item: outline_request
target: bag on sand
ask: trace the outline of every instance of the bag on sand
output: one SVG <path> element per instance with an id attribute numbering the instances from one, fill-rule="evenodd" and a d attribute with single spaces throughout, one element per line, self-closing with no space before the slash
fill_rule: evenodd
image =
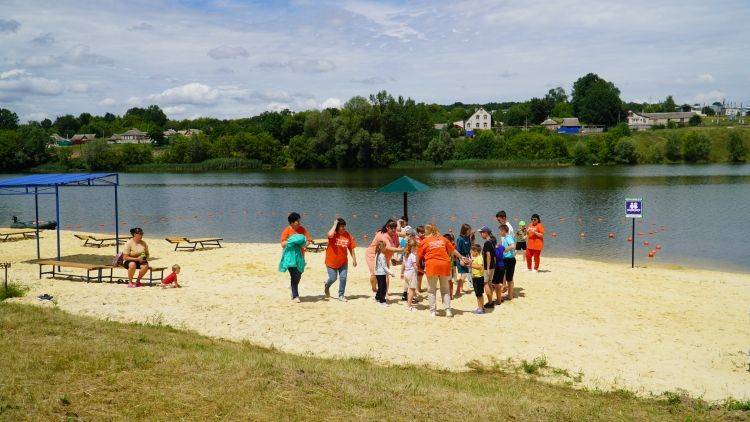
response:
<path id="1" fill-rule="evenodd" d="M 114 267 L 121 266 L 123 263 L 123 253 L 121 252 L 116 255 L 115 256 L 112 261 L 112 266 Z"/>

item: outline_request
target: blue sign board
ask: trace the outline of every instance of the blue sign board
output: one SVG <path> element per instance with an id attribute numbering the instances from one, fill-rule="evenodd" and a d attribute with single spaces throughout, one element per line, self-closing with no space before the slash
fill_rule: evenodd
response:
<path id="1" fill-rule="evenodd" d="M 467 130 L 466 132 L 466 136 L 471 138 L 472 137 L 474 136 L 474 132 L 471 130 Z"/>
<path id="2" fill-rule="evenodd" d="M 630 198 L 625 200 L 626 210 L 626 218 L 642 218 L 643 208 L 643 202 L 642 198 Z"/>

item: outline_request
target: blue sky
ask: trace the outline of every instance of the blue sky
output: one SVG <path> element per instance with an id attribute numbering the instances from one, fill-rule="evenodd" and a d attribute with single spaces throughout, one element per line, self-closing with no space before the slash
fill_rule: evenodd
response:
<path id="1" fill-rule="evenodd" d="M 122 114 L 128 107 L 160 104 L 171 118 L 251 116 L 265 110 L 288 108 L 296 110 L 340 105 L 354 95 L 368 95 L 382 89 L 421 101 L 443 103 L 523 100 L 546 93 L 551 87 L 562 86 L 569 92 L 574 80 L 592 71 L 619 86 L 624 100 L 658 101 L 671 93 L 679 103 L 711 102 L 723 99 L 750 104 L 750 1 L 572 1 L 364 1 L 172 1 L 58 1 L 0 0 L 0 106 L 15 110 L 23 120 L 85 112 Z"/>

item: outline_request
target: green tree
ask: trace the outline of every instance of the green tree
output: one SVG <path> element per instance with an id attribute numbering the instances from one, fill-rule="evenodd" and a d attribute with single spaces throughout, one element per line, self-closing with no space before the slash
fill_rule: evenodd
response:
<path id="1" fill-rule="evenodd" d="M 505 124 L 511 126 L 523 126 L 531 123 L 532 119 L 530 108 L 528 103 L 522 103 L 511 106 L 508 110 L 503 116 Z"/>
<path id="2" fill-rule="evenodd" d="M 195 135 L 191 137 L 176 136 L 172 139 L 168 148 L 163 157 L 164 161 L 171 163 L 198 163 L 204 161 L 210 157 L 209 151 L 210 145 L 205 135 Z"/>
<path id="3" fill-rule="evenodd" d="M 631 131 L 629 127 L 626 122 L 621 122 L 607 132 L 608 135 L 616 139 L 631 136 Z"/>
<path id="4" fill-rule="evenodd" d="M 573 110 L 571 103 L 565 102 L 558 102 L 554 107 L 550 113 L 552 117 L 562 118 L 569 117 L 574 117 Z"/>
<path id="5" fill-rule="evenodd" d="M 158 146 L 162 146 L 166 144 L 166 140 L 165 138 L 162 130 L 158 128 L 152 128 L 152 129 L 148 131 L 149 138 L 153 141 L 154 144 Z"/>
<path id="6" fill-rule="evenodd" d="M 425 158 L 437 164 L 441 164 L 446 161 L 452 158 L 454 153 L 454 143 L 447 132 L 442 132 L 430 141 L 426 150 L 425 151 Z"/>
<path id="7" fill-rule="evenodd" d="M 618 122 L 622 107 L 622 103 L 619 97 L 620 92 L 618 88 L 612 83 L 600 78 L 597 74 L 590 73 L 578 79 L 574 84 L 571 103 L 572 103 L 574 114 L 584 122 L 592 124 L 598 124 L 608 126 L 612 126 Z"/>
<path id="8" fill-rule="evenodd" d="M 664 154 L 666 158 L 670 161 L 674 162 L 678 161 L 682 159 L 682 141 L 678 134 L 673 133 L 668 135 L 666 141 L 664 149 Z"/>
<path id="9" fill-rule="evenodd" d="M 557 88 L 550 89 L 546 95 L 544 99 L 554 105 L 560 103 L 565 103 L 569 100 L 565 91 L 562 87 L 555 87 Z"/>
<path id="10" fill-rule="evenodd" d="M 537 98 L 532 98 L 529 102 L 529 109 L 531 116 L 530 124 L 539 124 L 545 120 L 550 114 L 554 105 L 543 99 Z"/>
<path id="11" fill-rule="evenodd" d="M 700 126 L 702 122 L 702 120 L 700 116 L 696 114 L 692 116 L 691 116 L 688 122 L 689 126 Z"/>
<path id="12" fill-rule="evenodd" d="M 673 98 L 670 94 L 662 104 L 662 110 L 665 112 L 674 112 L 676 109 L 676 103 L 675 103 Z"/>
<path id="13" fill-rule="evenodd" d="M 103 140 L 95 140 L 82 145 L 81 158 L 87 170 L 95 171 L 106 171 L 119 170 L 124 167 L 124 157 L 120 150 L 114 148 Z"/>
<path id="14" fill-rule="evenodd" d="M 69 114 L 57 117 L 53 126 L 55 127 L 59 134 L 65 137 L 70 137 L 77 133 L 81 125 L 77 118 Z"/>
<path id="15" fill-rule="evenodd" d="M 708 160 L 710 152 L 711 146 L 710 140 L 704 134 L 696 132 L 690 132 L 683 140 L 683 153 L 684 159 L 688 162 L 694 163 L 695 162 Z"/>
<path id="16" fill-rule="evenodd" d="M 89 124 L 92 118 L 92 114 L 84 112 L 79 115 L 78 120 L 80 122 L 81 126 L 84 126 Z"/>
<path id="17" fill-rule="evenodd" d="M 49 130 L 52 126 L 52 121 L 48 118 L 46 118 L 41 121 L 41 127 L 46 130 Z"/>
<path id="18" fill-rule="evenodd" d="M 18 126 L 18 118 L 17 114 L 8 109 L 0 108 L 0 130 L 15 130 Z"/>
<path id="19" fill-rule="evenodd" d="M 615 162 L 619 164 L 637 164 L 638 159 L 636 151 L 634 144 L 632 140 L 628 138 L 624 138 L 618 140 L 615 146 Z"/>
<path id="20" fill-rule="evenodd" d="M 733 131 L 729 135 L 728 141 L 729 161 L 736 163 L 741 162 L 745 162 L 746 158 L 746 149 L 744 144 L 740 136 L 737 132 Z"/>
<path id="21" fill-rule="evenodd" d="M 713 116 L 716 114 L 714 109 L 708 106 L 704 106 L 701 110 L 702 114 L 703 114 L 707 116 Z"/>
<path id="22" fill-rule="evenodd" d="M 582 166 L 588 164 L 590 160 L 589 153 L 587 147 L 583 143 L 579 141 L 575 145 L 572 152 L 572 161 L 574 165 L 578 166 Z"/>

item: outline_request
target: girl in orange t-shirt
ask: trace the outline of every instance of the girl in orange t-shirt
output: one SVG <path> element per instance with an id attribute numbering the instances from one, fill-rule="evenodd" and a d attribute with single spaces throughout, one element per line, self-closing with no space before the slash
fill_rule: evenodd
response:
<path id="1" fill-rule="evenodd" d="M 533 271 L 538 271 L 540 263 L 540 256 L 544 243 L 544 237 L 545 229 L 541 222 L 540 216 L 537 214 L 533 214 L 531 218 L 531 222 L 527 229 L 527 249 L 525 254 L 528 271 L 532 271 L 532 259 L 534 262 L 534 266 Z"/>
<path id="2" fill-rule="evenodd" d="M 346 229 L 346 223 L 344 219 L 340 218 L 336 218 L 331 228 L 327 234 L 328 240 L 328 245 L 326 249 L 325 263 L 328 275 L 328 278 L 324 286 L 325 297 L 330 297 L 330 288 L 338 276 L 339 280 L 338 300 L 346 302 L 345 291 L 347 279 L 348 267 L 348 258 L 347 254 L 351 254 L 353 267 L 357 267 L 357 261 L 355 251 L 356 244 L 354 238 Z"/>
<path id="3" fill-rule="evenodd" d="M 436 293 L 438 286 L 438 281 L 443 303 L 445 309 L 446 317 L 452 317 L 451 303 L 449 281 L 451 273 L 452 257 L 455 257 L 463 263 L 465 263 L 465 258 L 460 255 L 450 241 L 441 235 L 437 227 L 431 223 L 425 226 L 425 237 L 420 243 L 418 249 L 418 260 L 424 260 L 425 264 L 425 273 L 427 277 L 428 285 L 428 295 L 430 312 L 432 316 L 436 316 Z"/>

